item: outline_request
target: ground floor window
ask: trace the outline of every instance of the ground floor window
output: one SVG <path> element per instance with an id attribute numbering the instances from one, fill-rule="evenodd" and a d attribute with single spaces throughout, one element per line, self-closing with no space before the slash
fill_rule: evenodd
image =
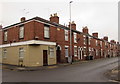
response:
<path id="1" fill-rule="evenodd" d="M 96 48 L 96 56 L 98 56 L 98 50 Z"/>
<path id="2" fill-rule="evenodd" d="M 84 56 L 86 56 L 86 46 L 85 48 L 84 46 L 83 51 Z"/>
<path id="3" fill-rule="evenodd" d="M 68 57 L 68 47 L 65 47 L 65 57 Z"/>
<path id="4" fill-rule="evenodd" d="M 50 58 L 53 58 L 54 56 L 54 48 L 50 48 Z"/>
<path id="5" fill-rule="evenodd" d="M 77 57 L 77 46 L 74 46 L 74 56 Z"/>
<path id="6" fill-rule="evenodd" d="M 19 48 L 19 58 L 24 58 L 24 48 Z"/>
<path id="7" fill-rule="evenodd" d="M 4 49 L 3 52 L 3 58 L 6 59 L 7 57 L 7 49 Z"/>

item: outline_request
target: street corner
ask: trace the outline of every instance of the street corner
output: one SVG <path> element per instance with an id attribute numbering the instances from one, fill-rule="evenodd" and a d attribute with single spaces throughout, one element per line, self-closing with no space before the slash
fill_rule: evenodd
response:
<path id="1" fill-rule="evenodd" d="M 2 69 L 2 64 L 0 64 L 0 69 Z"/>
<path id="2" fill-rule="evenodd" d="M 58 68 L 58 66 L 48 66 L 47 69 L 51 69 Z"/>

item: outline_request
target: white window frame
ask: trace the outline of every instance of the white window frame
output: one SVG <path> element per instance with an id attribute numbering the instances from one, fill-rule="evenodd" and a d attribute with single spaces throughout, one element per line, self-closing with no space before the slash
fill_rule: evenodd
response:
<path id="1" fill-rule="evenodd" d="M 65 41 L 68 41 L 68 35 L 69 37 L 68 33 L 68 30 L 64 30 L 65 32 Z"/>
<path id="2" fill-rule="evenodd" d="M 44 26 L 44 38 L 50 38 L 50 30 L 49 26 Z"/>
<path id="3" fill-rule="evenodd" d="M 102 41 L 100 41 L 100 44 L 102 48 Z"/>
<path id="4" fill-rule="evenodd" d="M 65 57 L 69 57 L 69 52 L 68 54 L 69 51 L 68 46 L 65 46 Z"/>
<path id="5" fill-rule="evenodd" d="M 107 44 L 107 42 L 105 42 L 105 47 Z"/>
<path id="6" fill-rule="evenodd" d="M 24 38 L 24 26 L 20 26 L 19 31 L 19 38 Z"/>
<path id="7" fill-rule="evenodd" d="M 83 35 L 84 45 L 86 45 L 86 35 Z"/>
<path id="8" fill-rule="evenodd" d="M 89 38 L 89 46 L 91 43 L 91 38 Z"/>
<path id="9" fill-rule="evenodd" d="M 87 54 L 86 47 L 83 48 L 84 57 L 86 57 Z"/>
<path id="10" fill-rule="evenodd" d="M 3 59 L 6 59 L 7 57 L 7 49 L 4 49 L 3 52 Z"/>
<path id="11" fill-rule="evenodd" d="M 24 58 L 24 48 L 19 48 L 19 58 L 22 59 Z"/>
<path id="12" fill-rule="evenodd" d="M 8 35 L 8 31 L 5 31 L 4 34 L 4 41 L 7 41 Z"/>
<path id="13" fill-rule="evenodd" d="M 76 45 L 75 47 L 74 45 L 74 56 L 77 57 L 77 50 L 78 50 Z"/>
<path id="14" fill-rule="evenodd" d="M 77 43 L 77 33 L 74 33 L 74 43 Z"/>
<path id="15" fill-rule="evenodd" d="M 98 56 L 98 50 L 96 48 L 96 56 Z"/>
<path id="16" fill-rule="evenodd" d="M 50 48 L 50 58 L 54 58 L 54 48 Z"/>

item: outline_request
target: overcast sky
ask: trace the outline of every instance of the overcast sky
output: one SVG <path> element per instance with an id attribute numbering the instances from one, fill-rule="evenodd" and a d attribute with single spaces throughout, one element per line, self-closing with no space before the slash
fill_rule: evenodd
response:
<path id="1" fill-rule="evenodd" d="M 120 0 L 73 0 L 72 7 L 72 20 L 75 21 L 75 22 L 77 26 L 77 30 L 82 31 L 82 27 L 87 26 L 88 26 L 89 30 L 90 35 L 91 34 L 94 32 L 98 32 L 99 36 L 99 38 L 103 38 L 103 36 L 108 36 L 110 41 L 112 39 L 118 41 L 118 1 Z M 68 24 L 69 20 L 69 1 L 71 0 L 10 0 L 1 0 L 0 3 L 0 13 L 1 11 L 0 18 L 0 25 L 1 23 L 4 27 L 15 23 L 20 22 L 20 18 L 24 16 L 28 19 L 38 16 L 45 19 L 49 20 L 50 14 L 57 13 L 60 18 L 60 24 Z"/>

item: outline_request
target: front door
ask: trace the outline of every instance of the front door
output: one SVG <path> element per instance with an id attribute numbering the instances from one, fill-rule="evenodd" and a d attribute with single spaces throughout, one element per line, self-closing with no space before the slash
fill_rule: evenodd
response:
<path id="1" fill-rule="evenodd" d="M 48 65 L 48 61 L 47 50 L 43 50 L 43 66 L 44 66 Z"/>
<path id="2" fill-rule="evenodd" d="M 60 59 L 61 55 L 61 51 L 59 50 L 57 50 L 57 63 L 58 63 L 62 62 L 60 61 L 61 57 Z"/>
<path id="3" fill-rule="evenodd" d="M 83 51 L 81 49 L 80 53 L 80 57 L 81 61 L 83 59 L 82 55 L 83 57 Z"/>
<path id="4" fill-rule="evenodd" d="M 80 47 L 78 50 L 78 58 L 80 61 L 80 53 L 81 55 L 80 51 Z"/>

